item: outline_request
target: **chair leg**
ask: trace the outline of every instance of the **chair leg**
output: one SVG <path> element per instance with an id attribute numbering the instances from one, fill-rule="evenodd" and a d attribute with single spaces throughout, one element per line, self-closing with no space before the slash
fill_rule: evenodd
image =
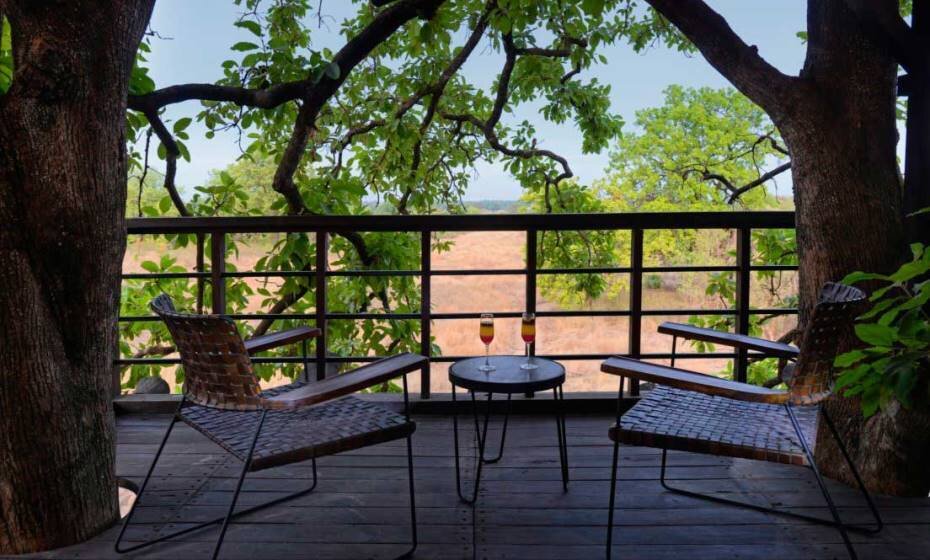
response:
<path id="1" fill-rule="evenodd" d="M 238 482 L 226 515 L 223 521 L 218 539 L 212 556 L 213 560 L 217 558 L 229 524 L 232 518 L 238 498 L 246 476 L 249 470 L 257 441 L 259 437 L 267 414 L 267 410 L 262 410 L 258 424 L 251 442 L 248 454 L 245 461 L 243 463 Z"/>
<path id="2" fill-rule="evenodd" d="M 396 558 L 398 560 L 409 558 L 415 551 L 418 545 L 417 523 L 415 497 L 414 484 L 413 458 L 412 445 L 412 436 L 407 435 L 408 482 L 410 497 L 411 531 L 411 538 L 412 544 L 411 548 Z"/>
<path id="3" fill-rule="evenodd" d="M 146 543 L 123 549 L 120 548 L 120 543 L 129 526 L 137 507 L 140 502 L 149 482 L 159 458 L 170 436 L 177 418 L 177 410 L 173 415 L 145 477 L 141 486 L 138 494 L 129 512 L 123 522 L 120 532 L 114 545 L 115 552 L 122 554 L 147 546 L 150 543 Z M 181 406 L 179 403 L 178 409 L 179 411 Z"/>
<path id="4" fill-rule="evenodd" d="M 851 559 L 857 560 L 857 555 L 849 538 L 846 526 L 842 522 L 841 518 L 830 493 L 816 463 L 812 452 L 805 438 L 800 425 L 790 405 L 785 404 L 785 408 L 793 425 L 799 440 L 805 452 L 805 454 L 833 518 L 835 522 L 836 527 L 840 533 Z"/>
<path id="5" fill-rule="evenodd" d="M 615 503 L 615 497 L 617 481 L 617 473 L 619 454 L 619 442 L 615 440 L 614 442 L 612 466 L 611 469 L 611 480 L 609 500 L 606 546 L 606 559 L 610 560 L 612 549 L 612 539 Z"/>
<path id="6" fill-rule="evenodd" d="M 875 520 L 875 527 L 870 528 L 858 526 L 847 525 L 848 529 L 866 533 L 877 534 L 883 529 L 883 521 L 877 508 L 845 446 L 831 418 L 825 408 L 821 408 L 821 415 L 825 421 L 845 460 Z"/>
<path id="7" fill-rule="evenodd" d="M 721 504 L 749 509 L 760 512 L 803 520 L 811 523 L 833 527 L 838 526 L 836 521 L 757 505 L 740 501 L 727 499 L 674 487 L 669 484 L 666 477 L 667 451 L 663 448 L 660 475 L 660 484 L 668 491 L 676 494 Z M 866 527 L 850 524 L 843 524 L 844 530 L 862 534 L 874 534 L 879 532 L 883 526 L 880 516 L 866 489 L 861 484 L 860 489 L 865 496 L 877 523 L 877 527 Z M 849 464 L 858 481 L 858 472 L 849 460 Z"/>
<path id="8" fill-rule="evenodd" d="M 228 516 L 222 516 L 170 534 L 126 548 L 118 547 L 129 525 L 136 506 L 141 502 L 146 486 L 176 420 L 176 416 L 169 427 L 135 501 L 133 507 L 123 522 L 123 526 L 115 544 L 115 551 L 122 554 L 148 547 L 216 524 L 226 520 Z M 229 519 L 238 518 L 262 509 L 282 503 L 308 494 L 314 490 L 318 481 L 316 459 L 312 459 L 312 465 L 313 481 L 310 487 L 268 502 L 251 507 L 234 513 Z"/>

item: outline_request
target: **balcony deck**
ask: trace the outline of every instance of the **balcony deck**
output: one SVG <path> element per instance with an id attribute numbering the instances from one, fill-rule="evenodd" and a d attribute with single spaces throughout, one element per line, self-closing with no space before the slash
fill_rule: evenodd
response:
<path id="1" fill-rule="evenodd" d="M 415 559 L 602 559 L 611 449 L 606 434 L 610 415 L 572 415 L 567 419 L 572 482 L 568 494 L 561 491 L 554 421 L 549 416 L 523 415 L 512 418 L 504 461 L 486 468 L 476 509 L 459 504 L 455 491 L 450 416 L 418 414 L 415 440 L 417 500 L 421 543 Z M 316 558 L 323 559 L 387 558 L 402 551 L 409 533 L 404 448 L 401 441 L 319 460 L 320 483 L 312 495 L 250 515 L 230 527 L 221 558 L 264 559 Z M 660 559 L 847 558 L 836 530 L 754 512 L 716 505 L 666 493 L 658 483 L 658 453 L 648 448 L 623 448 L 614 558 Z M 137 516 L 140 526 L 130 532 L 130 539 L 146 538 L 224 513 L 233 488 L 238 466 L 209 441 L 186 426 L 177 427 L 151 485 L 154 492 Z M 810 472 L 802 468 L 673 452 L 670 474 L 696 489 L 827 516 Z M 860 558 L 927 558 L 930 553 L 930 499 L 877 498 L 887 525 L 880 537 L 853 536 Z M 124 558 L 167 559 L 208 558 L 218 530 L 214 527 L 130 555 L 116 556 L 111 547 L 118 531 L 114 527 L 88 543 L 35 556 L 39 558 Z M 154 414 L 131 414 L 118 417 L 118 475 L 140 482 L 153 456 L 168 417 Z M 240 504 L 256 504 L 295 490 L 306 483 L 311 471 L 303 464 L 253 473 L 246 482 Z M 837 486 L 836 495 L 845 519 L 867 521 L 867 512 L 856 493 Z"/>

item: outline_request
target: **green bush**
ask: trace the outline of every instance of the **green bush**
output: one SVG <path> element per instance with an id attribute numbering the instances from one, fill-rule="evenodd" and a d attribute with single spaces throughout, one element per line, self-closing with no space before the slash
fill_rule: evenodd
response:
<path id="1" fill-rule="evenodd" d="M 926 307 L 930 299 L 930 248 L 916 242 L 911 246 L 913 258 L 891 275 L 859 272 L 851 274 L 844 279 L 845 283 L 873 281 L 885 284 L 871 294 L 872 308 L 858 319 L 854 332 L 864 346 L 836 357 L 835 365 L 843 371 L 837 381 L 837 388 L 847 397 L 860 397 L 863 414 L 868 417 L 895 401 L 908 408 L 919 402 L 926 407 L 930 393 L 930 318 Z"/>

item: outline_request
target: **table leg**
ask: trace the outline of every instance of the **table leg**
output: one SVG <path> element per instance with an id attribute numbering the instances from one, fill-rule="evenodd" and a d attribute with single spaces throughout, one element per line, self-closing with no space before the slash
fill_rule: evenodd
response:
<path id="1" fill-rule="evenodd" d="M 457 492 L 461 501 L 467 504 L 474 504 L 477 499 L 480 483 L 481 473 L 483 464 L 485 446 L 492 394 L 488 393 L 488 407 L 485 416 L 483 432 L 480 428 L 479 415 L 477 402 L 474 391 L 469 391 L 471 396 L 476 434 L 478 441 L 478 452 L 476 464 L 476 472 L 473 490 L 471 498 L 466 498 L 463 493 L 461 483 L 458 429 L 458 416 L 455 403 L 457 402 L 455 384 L 452 385 L 453 408 L 454 448 Z"/>
<path id="2" fill-rule="evenodd" d="M 492 459 L 481 457 L 485 464 L 493 464 L 498 462 L 502 459 L 509 418 L 512 406 L 512 393 L 507 393 L 507 404 L 504 417 L 500 442 L 499 451 L 496 457 Z M 487 432 L 487 426 L 488 420 L 486 416 L 484 431 Z"/>
<path id="3" fill-rule="evenodd" d="M 564 405 L 564 394 L 561 386 L 553 388 L 555 416 L 557 427 L 557 432 L 559 447 L 559 454 L 563 486 L 563 490 L 567 491 L 569 479 L 568 460 L 567 431 L 565 422 Z"/>

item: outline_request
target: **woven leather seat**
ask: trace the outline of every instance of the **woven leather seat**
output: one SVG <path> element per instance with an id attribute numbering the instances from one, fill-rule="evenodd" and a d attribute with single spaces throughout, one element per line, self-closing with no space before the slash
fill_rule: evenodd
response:
<path id="1" fill-rule="evenodd" d="M 415 423 L 398 414 L 377 405 L 352 397 L 347 397 L 315 406 L 268 411 L 249 466 L 250 472 L 286 464 L 320 457 L 406 437 L 415 431 Z M 254 431 L 260 418 L 255 412 L 226 410 L 188 403 L 180 410 L 180 418 L 241 460 L 246 460 Z M 263 392 L 261 396 L 274 396 L 288 391 L 279 389 Z M 295 389 L 307 384 L 299 381 L 290 385 L 285 389 Z"/>
<path id="2" fill-rule="evenodd" d="M 807 465 L 805 453 L 783 405 L 748 402 L 662 386 L 658 386 L 646 394 L 639 402 L 622 417 L 620 426 L 614 425 L 609 432 L 610 439 L 625 444 L 652 447 L 801 465 Z M 817 426 L 817 407 L 810 406 L 796 408 L 796 414 L 808 444 L 813 448 Z"/>

